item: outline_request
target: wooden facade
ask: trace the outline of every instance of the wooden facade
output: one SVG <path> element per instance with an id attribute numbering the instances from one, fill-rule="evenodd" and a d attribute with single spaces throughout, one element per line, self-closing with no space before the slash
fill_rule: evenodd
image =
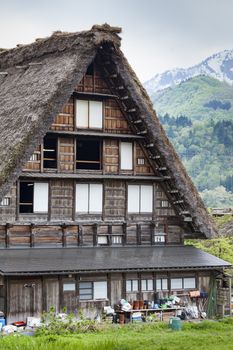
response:
<path id="1" fill-rule="evenodd" d="M 186 236 L 192 236 L 192 229 L 189 225 L 192 220 L 181 198 L 177 197 L 177 192 L 169 184 L 170 176 L 162 173 L 167 170 L 159 162 L 160 155 L 154 156 L 150 151 L 151 146 L 145 138 L 144 132 L 138 132 L 134 124 L 129 122 L 131 110 L 127 111 L 123 102 L 127 97 L 114 95 L 110 82 L 106 79 L 103 68 L 96 61 L 88 67 L 86 74 L 75 88 L 68 101 L 54 120 L 42 143 L 38 145 L 31 157 L 25 165 L 19 178 L 0 204 L 0 249 L 16 248 L 48 248 L 95 247 L 99 250 L 103 247 L 144 246 L 156 246 L 182 245 Z M 134 299 L 152 299 L 157 291 L 164 295 L 188 293 L 190 289 L 200 289 L 208 291 L 209 279 L 213 272 L 204 270 L 176 271 L 155 271 L 145 272 L 144 267 L 139 265 L 136 272 L 132 271 L 100 273 L 42 274 L 0 277 L 0 309 L 4 310 L 8 323 L 19 320 L 24 320 L 29 316 L 38 316 L 53 305 L 58 312 L 64 307 L 73 312 L 81 306 L 88 317 L 94 308 L 100 311 L 106 305 L 117 303 L 121 298 Z M 192 284 L 173 289 L 170 281 L 175 278 L 192 278 Z M 157 156 L 158 162 L 153 161 Z M 94 110 L 96 115 L 91 115 Z"/>

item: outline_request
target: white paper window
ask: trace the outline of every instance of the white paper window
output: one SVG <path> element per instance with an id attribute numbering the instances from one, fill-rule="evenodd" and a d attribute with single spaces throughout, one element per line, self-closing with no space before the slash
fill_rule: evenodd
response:
<path id="1" fill-rule="evenodd" d="M 102 128 L 103 116 L 103 111 L 102 102 L 96 101 L 89 101 L 89 128 Z"/>
<path id="2" fill-rule="evenodd" d="M 121 169 L 124 170 L 132 170 L 133 168 L 133 144 L 130 142 L 121 142 Z"/>
<path id="3" fill-rule="evenodd" d="M 156 279 L 156 289 L 159 290 L 167 290 L 168 288 L 168 282 L 166 278 L 158 278 L 160 279 Z"/>
<path id="4" fill-rule="evenodd" d="M 89 191 L 88 184 L 76 184 L 76 212 L 84 213 L 88 213 L 88 209 L 89 195 L 88 196 Z"/>
<path id="5" fill-rule="evenodd" d="M 174 289 L 183 289 L 183 287 L 182 278 L 172 278 L 171 281 L 171 287 L 172 291 Z"/>
<path id="6" fill-rule="evenodd" d="M 88 118 L 89 112 L 89 108 L 88 104 L 89 104 L 87 100 L 76 100 L 76 121 L 77 127 L 88 128 L 89 122 L 88 123 L 89 116 Z"/>
<path id="7" fill-rule="evenodd" d="M 153 209 L 153 186 L 149 185 L 129 185 L 128 188 L 128 212 L 131 213 L 152 213 Z"/>
<path id="8" fill-rule="evenodd" d="M 138 291 L 138 280 L 127 280 L 126 283 L 126 290 L 127 292 L 131 292 Z"/>
<path id="9" fill-rule="evenodd" d="M 66 291 L 75 291 L 76 287 L 75 289 L 75 283 L 64 283 L 63 285 L 63 289 L 64 293 Z"/>
<path id="10" fill-rule="evenodd" d="M 144 291 L 152 291 L 153 289 L 153 280 L 151 279 L 147 279 L 149 280 L 141 280 L 141 290 Z"/>
<path id="11" fill-rule="evenodd" d="M 152 212 L 153 200 L 153 187 L 151 186 L 142 185 L 140 189 L 141 189 L 140 208 L 140 212 L 145 213 L 150 213 Z"/>
<path id="12" fill-rule="evenodd" d="M 190 278 L 185 278 L 183 279 L 184 285 L 184 289 L 191 289 L 196 288 L 196 281 L 194 277 Z"/>
<path id="13" fill-rule="evenodd" d="M 103 188 L 102 184 L 76 184 L 76 212 L 81 213 L 101 213 L 102 211 L 102 206 Z"/>
<path id="14" fill-rule="evenodd" d="M 140 207 L 140 187 L 137 185 L 129 185 L 128 188 L 128 212 L 131 213 L 139 213 Z"/>
<path id="15" fill-rule="evenodd" d="M 108 243 L 107 236 L 98 236 L 97 241 L 98 244 L 103 245 L 107 245 Z"/>
<path id="16" fill-rule="evenodd" d="M 102 211 L 102 200 L 103 188 L 102 184 L 90 184 L 89 189 L 89 212 L 92 213 L 101 213 Z"/>
<path id="17" fill-rule="evenodd" d="M 76 126 L 79 128 L 98 128 L 98 129 L 102 128 L 103 124 L 103 105 L 102 101 L 96 101 L 80 100 L 76 100 Z"/>
<path id="18" fill-rule="evenodd" d="M 48 183 L 39 183 L 35 182 L 34 185 L 34 202 L 33 206 L 34 210 L 32 210 L 36 213 L 47 213 L 48 211 Z"/>
<path id="19" fill-rule="evenodd" d="M 103 281 L 99 282 L 94 282 L 94 299 L 107 299 L 107 283 L 106 281 Z"/>

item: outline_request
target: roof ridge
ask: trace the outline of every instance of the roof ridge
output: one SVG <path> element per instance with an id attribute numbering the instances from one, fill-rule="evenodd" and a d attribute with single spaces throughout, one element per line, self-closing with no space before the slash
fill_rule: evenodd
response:
<path id="1" fill-rule="evenodd" d="M 91 45 L 98 46 L 103 42 L 111 42 L 119 46 L 121 39 L 118 35 L 122 31 L 120 27 L 113 27 L 106 23 L 102 25 L 93 25 L 91 29 L 83 31 L 75 32 L 70 32 L 62 31 L 58 30 L 53 32 L 50 36 L 43 38 L 37 38 L 34 42 L 27 44 L 18 44 L 16 47 L 8 49 L 0 49 L 0 70 L 12 67 L 26 61 L 34 60 L 42 57 L 47 54 L 51 54 L 55 52 L 61 52 L 66 50 L 71 49 L 82 44 L 82 39 L 86 39 L 85 40 L 84 46 L 86 46 L 88 39 Z"/>

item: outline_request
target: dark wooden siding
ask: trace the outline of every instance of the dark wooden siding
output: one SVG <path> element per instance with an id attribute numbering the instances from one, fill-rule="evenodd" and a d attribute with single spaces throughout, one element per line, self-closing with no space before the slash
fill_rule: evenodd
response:
<path id="1" fill-rule="evenodd" d="M 117 181 L 119 180 L 113 181 L 109 180 L 105 181 L 105 196 L 104 213 L 106 220 L 124 220 L 125 216 L 126 204 L 126 199 L 125 201 L 126 195 L 125 182 L 123 181 Z"/>
<path id="2" fill-rule="evenodd" d="M 72 220 L 73 210 L 74 185 L 73 180 L 52 180 L 51 183 L 51 220 Z"/>

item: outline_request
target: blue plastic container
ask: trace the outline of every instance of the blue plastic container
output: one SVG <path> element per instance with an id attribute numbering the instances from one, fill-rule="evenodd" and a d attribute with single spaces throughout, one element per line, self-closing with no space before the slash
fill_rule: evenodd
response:
<path id="1" fill-rule="evenodd" d="M 0 318 L 0 329 L 4 326 L 6 325 L 6 321 L 3 317 L 1 320 Z"/>

